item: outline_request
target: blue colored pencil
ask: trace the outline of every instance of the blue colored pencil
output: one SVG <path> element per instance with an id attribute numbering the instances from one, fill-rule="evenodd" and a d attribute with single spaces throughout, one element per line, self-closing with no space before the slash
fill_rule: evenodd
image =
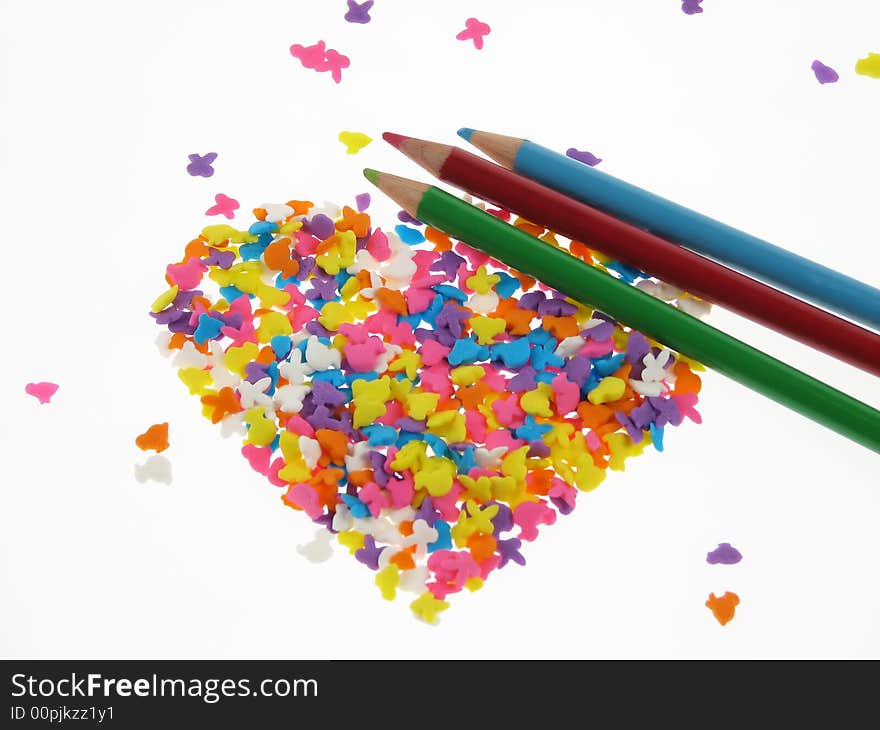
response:
<path id="1" fill-rule="evenodd" d="M 880 330 L 880 290 L 871 286 L 602 172 L 573 159 L 526 140 L 463 128 L 458 134 L 503 166 L 553 189 L 697 252 L 870 327 Z"/>

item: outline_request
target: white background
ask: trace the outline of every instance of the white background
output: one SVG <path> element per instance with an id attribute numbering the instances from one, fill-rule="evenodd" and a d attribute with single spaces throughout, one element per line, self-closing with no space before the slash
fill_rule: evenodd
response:
<path id="1" fill-rule="evenodd" d="M 39 657 L 880 657 L 877 526 L 880 515 L 880 457 L 713 373 L 704 378 L 701 425 L 668 431 L 666 452 L 635 459 L 527 548 L 528 566 L 494 573 L 481 592 L 456 597 L 437 628 L 413 620 L 404 597 L 392 605 L 380 600 L 371 572 L 340 551 L 325 565 L 309 565 L 294 549 L 314 532 L 304 516 L 280 505 L 278 491 L 249 468 L 232 440 L 222 440 L 152 344 L 157 330 L 145 312 L 162 287 L 164 267 L 209 220 L 202 215 L 218 191 L 239 199 L 243 210 L 296 197 L 344 202 L 369 188 L 359 172 L 366 165 L 424 179 L 423 173 L 379 140 L 352 158 L 335 138 L 343 128 L 378 136 L 385 128 L 452 143 L 460 125 L 526 136 L 561 150 L 574 146 L 598 154 L 605 170 L 879 286 L 878 200 L 880 81 L 854 75 L 854 61 L 880 48 L 880 5 L 866 0 L 705 0 L 703 15 L 685 16 L 678 0 L 494 2 L 376 0 L 369 26 L 346 24 L 343 0 L 299 2 L 3 2 L 1 38 L 0 199 L 4 244 L 2 363 L 2 482 L 0 501 L 0 654 Z M 711 322 L 878 407 L 877 380 L 720 311 Z M 163 419 L 171 422 L 173 485 L 137 484 L 135 435 Z M 341 84 L 300 66 L 287 48 L 322 40 L 352 58 Z M 703 605 L 710 590 L 742 597 L 735 620 L 721 628 Z M 482 52 L 454 37 L 471 15 L 493 26 Z M 738 566 L 708 566 L 704 554 L 727 539 L 746 556 Z M 187 153 L 219 152 L 210 180 L 186 175 Z M 42 407 L 22 389 L 42 378 L 62 385 L 51 404 Z M 815 57 L 839 70 L 839 84 L 820 86 L 809 69 Z M 387 224 L 397 209 L 374 196 L 372 212 Z"/>

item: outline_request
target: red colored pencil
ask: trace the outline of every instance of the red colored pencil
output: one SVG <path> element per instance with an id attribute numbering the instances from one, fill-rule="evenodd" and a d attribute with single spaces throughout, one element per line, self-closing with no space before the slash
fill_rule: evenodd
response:
<path id="1" fill-rule="evenodd" d="M 579 241 L 640 270 L 875 375 L 880 375 L 880 335 L 678 246 L 493 163 L 455 147 L 386 132 L 383 138 L 436 177 L 564 236 Z"/>

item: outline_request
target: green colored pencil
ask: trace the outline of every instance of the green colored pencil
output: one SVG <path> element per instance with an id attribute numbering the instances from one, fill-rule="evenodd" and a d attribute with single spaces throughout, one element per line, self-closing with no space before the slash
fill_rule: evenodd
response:
<path id="1" fill-rule="evenodd" d="M 646 335 L 880 454 L 880 411 L 873 408 L 629 285 L 457 198 L 433 186 L 368 169 L 363 172 L 367 179 L 408 212 L 421 221 L 484 252 L 578 301 L 599 310 Z"/>

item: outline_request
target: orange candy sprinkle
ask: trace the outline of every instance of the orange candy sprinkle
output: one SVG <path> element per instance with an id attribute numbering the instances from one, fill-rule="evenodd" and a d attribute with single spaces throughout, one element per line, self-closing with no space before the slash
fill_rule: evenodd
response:
<path id="1" fill-rule="evenodd" d="M 734 618 L 735 610 L 739 604 L 740 600 L 737 594 L 732 592 L 725 592 L 721 597 L 717 597 L 711 592 L 705 604 L 712 612 L 718 622 L 722 625 L 724 625 Z"/>
<path id="2" fill-rule="evenodd" d="M 166 421 L 162 423 L 151 425 L 145 432 L 136 437 L 135 442 L 139 449 L 146 451 L 153 450 L 159 453 L 165 450 L 169 447 L 168 432 L 169 434 L 169 425 Z"/>

